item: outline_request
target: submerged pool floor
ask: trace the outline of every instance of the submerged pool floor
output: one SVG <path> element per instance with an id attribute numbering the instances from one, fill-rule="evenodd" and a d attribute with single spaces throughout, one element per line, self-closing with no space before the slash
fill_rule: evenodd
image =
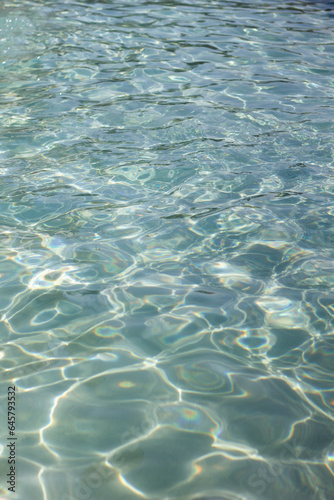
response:
<path id="1" fill-rule="evenodd" d="M 334 19 L 330 4 L 298 1 L 139 0 L 99 1 L 77 0 L 4 0 L 0 7 L 1 98 L 0 191 L 0 340 L 0 436 L 0 500 L 45 500 L 331 500 L 334 496 L 334 167 L 333 163 Z M 8 491 L 7 388 L 16 387 L 16 492 Z"/>

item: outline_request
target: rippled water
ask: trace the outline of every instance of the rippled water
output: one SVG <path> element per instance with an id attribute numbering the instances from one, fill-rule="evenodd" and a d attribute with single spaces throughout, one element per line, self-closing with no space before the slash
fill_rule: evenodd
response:
<path id="1" fill-rule="evenodd" d="M 1 499 L 7 498 L 7 386 L 14 382 L 18 389 L 17 442 L 18 467 L 16 500 L 331 500 L 334 496 L 334 360 L 334 224 L 333 117 L 334 23 L 331 3 L 260 1 L 169 0 L 95 1 L 4 0 L 0 6 L 1 100 L 1 254 L 0 273 L 1 341 Z"/>

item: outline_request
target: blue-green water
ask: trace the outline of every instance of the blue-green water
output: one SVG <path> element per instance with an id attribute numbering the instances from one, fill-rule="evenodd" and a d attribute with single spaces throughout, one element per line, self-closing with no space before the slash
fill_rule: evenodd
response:
<path id="1" fill-rule="evenodd" d="M 3 0 L 0 7 L 1 101 L 0 189 L 1 251 L 0 274 L 1 351 L 0 500 L 331 500 L 334 496 L 334 320 L 334 166 L 333 162 L 334 18 L 329 4 L 295 1 L 147 1 Z M 17 386 L 17 491 L 7 492 L 7 386 Z"/>

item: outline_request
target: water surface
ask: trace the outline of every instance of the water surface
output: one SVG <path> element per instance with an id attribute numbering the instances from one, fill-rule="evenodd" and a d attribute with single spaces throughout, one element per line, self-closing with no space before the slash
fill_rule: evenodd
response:
<path id="1" fill-rule="evenodd" d="M 291 1 L 146 1 L 4 0 L 0 8 L 1 99 L 0 194 L 1 251 L 0 274 L 1 341 L 1 498 L 7 498 L 6 400 L 8 384 L 17 384 L 18 477 L 16 500 L 331 500 L 334 495 L 334 416 L 333 365 L 334 268 L 333 83 L 334 24 L 330 3 Z"/>

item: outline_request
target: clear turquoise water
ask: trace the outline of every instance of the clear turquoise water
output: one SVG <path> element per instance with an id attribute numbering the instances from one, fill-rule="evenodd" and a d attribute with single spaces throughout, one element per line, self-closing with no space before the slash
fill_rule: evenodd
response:
<path id="1" fill-rule="evenodd" d="M 7 385 L 17 385 L 18 474 L 16 500 L 329 500 L 334 497 L 334 332 L 334 172 L 333 168 L 334 24 L 330 4 L 296 1 L 145 1 L 3 0 L 0 7 L 1 99 L 0 191 L 1 249 L 0 275 L 1 340 L 1 396 L 0 499 L 7 499 Z"/>

